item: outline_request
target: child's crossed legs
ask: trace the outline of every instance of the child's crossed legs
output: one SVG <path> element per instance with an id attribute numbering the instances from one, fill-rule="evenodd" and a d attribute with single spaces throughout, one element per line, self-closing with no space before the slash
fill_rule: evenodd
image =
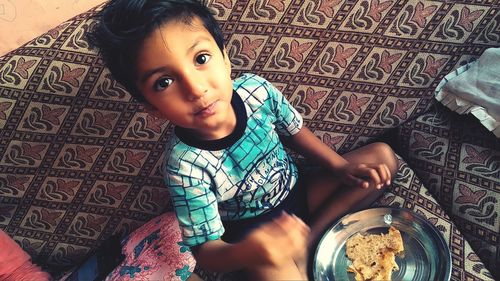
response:
<path id="1" fill-rule="evenodd" d="M 296 248 L 296 255 L 285 260 L 277 266 L 264 265 L 253 269 L 249 271 L 249 280 L 307 280 L 307 264 L 308 252 L 315 243 L 326 227 L 342 215 L 369 207 L 382 193 L 383 189 L 376 189 L 378 184 L 371 182 L 368 188 L 346 186 L 339 181 L 338 176 L 327 170 L 318 170 L 306 176 L 300 188 L 307 188 L 308 205 L 311 216 L 310 231 L 307 241 L 310 247 L 304 246 L 303 252 Z M 374 143 L 365 146 L 343 155 L 350 165 L 366 164 L 378 174 L 383 183 L 392 179 L 397 170 L 397 161 L 391 148 L 383 143 Z M 285 227 L 272 222 L 270 227 L 278 228 L 290 233 L 283 235 L 290 239 L 294 239 L 292 235 L 299 235 L 293 232 L 294 225 L 300 229 L 300 222 L 290 220 Z M 280 234 L 278 230 L 274 230 L 276 235 Z M 288 247 L 295 247 L 292 243 Z"/>

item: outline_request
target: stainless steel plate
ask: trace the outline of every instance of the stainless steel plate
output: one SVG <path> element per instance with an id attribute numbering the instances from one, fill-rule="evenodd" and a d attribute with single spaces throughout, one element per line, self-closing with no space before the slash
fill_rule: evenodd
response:
<path id="1" fill-rule="evenodd" d="M 374 234 L 387 233 L 390 225 L 394 226 L 401 232 L 405 250 L 401 256 L 396 255 L 396 261 L 400 269 L 392 273 L 392 280 L 413 280 L 417 281 L 424 280 L 450 280 L 451 272 L 451 256 L 449 248 L 442 235 L 430 222 L 415 213 L 405 209 L 391 208 L 372 208 L 344 216 L 328 230 L 325 233 L 318 244 L 313 260 L 312 268 L 314 280 L 354 280 L 354 274 L 347 272 L 347 267 L 351 263 L 346 254 L 345 244 L 348 238 L 357 233 L 366 234 Z"/>

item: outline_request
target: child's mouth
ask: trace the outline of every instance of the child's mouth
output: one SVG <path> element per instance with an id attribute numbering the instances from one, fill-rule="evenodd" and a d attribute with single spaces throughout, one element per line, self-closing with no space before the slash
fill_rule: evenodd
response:
<path id="1" fill-rule="evenodd" d="M 205 107 L 195 113 L 195 115 L 202 117 L 207 117 L 212 115 L 216 113 L 215 109 L 218 102 L 219 101 L 216 101 Z"/>

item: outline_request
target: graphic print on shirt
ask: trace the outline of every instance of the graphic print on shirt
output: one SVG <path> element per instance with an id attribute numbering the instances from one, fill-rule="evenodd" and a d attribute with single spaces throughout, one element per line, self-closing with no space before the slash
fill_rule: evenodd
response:
<path id="1" fill-rule="evenodd" d="M 222 220 L 235 220 L 253 217 L 266 212 L 284 200 L 297 181 L 298 173 L 296 166 L 280 141 L 279 135 L 288 136 L 295 134 L 302 128 L 302 117 L 288 102 L 280 92 L 263 78 L 251 74 L 247 74 L 233 81 L 234 94 L 231 102 L 239 121 L 242 113 L 245 123 L 240 135 L 230 141 L 209 144 L 194 143 L 181 135 L 174 134 L 167 149 L 168 157 L 165 168 L 165 180 L 170 192 L 185 244 L 191 246 L 220 238 L 224 231 Z M 241 124 L 237 120 L 237 128 Z"/>

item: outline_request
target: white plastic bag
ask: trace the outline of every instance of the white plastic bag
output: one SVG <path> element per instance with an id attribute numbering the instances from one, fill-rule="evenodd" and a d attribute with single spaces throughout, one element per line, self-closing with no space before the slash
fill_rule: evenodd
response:
<path id="1" fill-rule="evenodd" d="M 464 114 L 471 113 L 489 130 L 493 132 L 497 138 L 500 138 L 500 48 L 489 48 L 481 55 L 479 59 L 461 67 L 444 77 L 444 78 L 437 87 L 435 93 L 435 98 L 450 109 L 460 114 Z"/>

